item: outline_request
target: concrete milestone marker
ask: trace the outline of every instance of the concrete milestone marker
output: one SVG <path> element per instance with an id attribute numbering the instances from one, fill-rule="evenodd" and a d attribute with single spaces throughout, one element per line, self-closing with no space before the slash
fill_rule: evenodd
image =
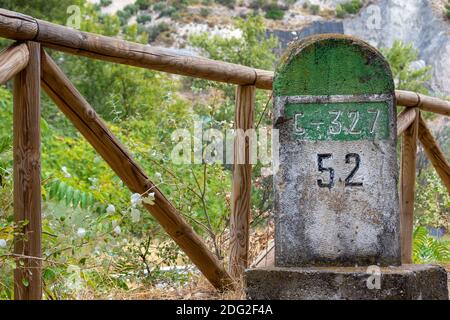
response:
<path id="1" fill-rule="evenodd" d="M 247 270 L 247 294 L 250 299 L 273 298 L 312 299 L 379 299 L 390 298 L 408 299 L 419 298 L 447 298 L 446 271 L 436 266 L 401 266 L 399 207 L 397 187 L 398 175 L 396 148 L 396 116 L 395 89 L 389 65 L 378 51 L 362 41 L 342 35 L 325 35 L 307 38 L 291 45 L 281 60 L 275 74 L 273 87 L 274 97 L 274 127 L 279 130 L 279 168 L 274 177 L 275 201 L 275 267 Z M 381 287 L 366 284 L 366 280 L 373 275 L 374 266 L 381 274 Z M 430 291 L 430 285 L 436 289 Z"/>
<path id="2" fill-rule="evenodd" d="M 282 59 L 274 78 L 274 125 L 280 132 L 280 167 L 275 177 L 276 247 L 275 262 L 277 266 L 323 265 L 348 266 L 377 264 L 386 265 L 399 265 L 401 261 L 400 248 L 398 199 L 397 187 L 398 173 L 396 154 L 396 120 L 394 84 L 389 66 L 379 52 L 360 41 L 346 37 L 327 36 L 310 38 L 291 47 Z"/>

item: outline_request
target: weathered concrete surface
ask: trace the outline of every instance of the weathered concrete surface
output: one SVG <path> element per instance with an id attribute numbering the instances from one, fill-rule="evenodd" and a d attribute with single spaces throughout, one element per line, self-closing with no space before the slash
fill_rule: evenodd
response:
<path id="1" fill-rule="evenodd" d="M 280 130 L 279 170 L 274 177 L 275 199 L 275 266 L 282 267 L 315 266 L 400 265 L 399 217 L 397 188 L 398 172 L 396 156 L 396 115 L 393 96 L 394 86 L 388 64 L 377 51 L 359 40 L 339 35 L 326 35 L 306 39 L 292 45 L 283 57 L 275 75 L 274 86 L 274 127 Z M 380 115 L 376 123 L 370 116 L 376 115 L 379 110 Z M 359 120 L 355 125 L 356 113 Z M 314 119 L 321 124 L 316 126 Z"/>
<path id="2" fill-rule="evenodd" d="M 381 267 L 380 289 L 369 289 L 367 285 L 367 279 L 371 276 L 364 267 L 320 267 L 298 268 L 264 268 L 250 269 L 246 271 L 246 279 L 247 285 L 246 290 L 247 298 L 254 300 L 270 299 L 305 300 L 429 300 L 448 300 L 447 273 L 442 267 L 433 265 L 404 265 L 397 267 Z"/>

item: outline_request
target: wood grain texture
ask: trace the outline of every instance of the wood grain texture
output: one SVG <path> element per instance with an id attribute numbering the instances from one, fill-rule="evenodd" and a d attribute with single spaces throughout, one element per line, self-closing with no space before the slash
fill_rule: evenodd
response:
<path id="1" fill-rule="evenodd" d="M 20 13 L 3 9 L 0 8 L 0 36 L 6 38 L 17 40 L 33 40 L 38 32 L 38 26 L 34 18 Z"/>
<path id="2" fill-rule="evenodd" d="M 19 72 L 24 69 L 27 65 L 29 60 L 29 51 L 27 46 L 25 43 L 13 45 L 0 52 L 0 84 L 3 84 L 9 80 Z"/>
<path id="3" fill-rule="evenodd" d="M 232 285 L 231 278 L 218 260 L 210 251 L 202 240 L 186 222 L 175 208 L 149 179 L 147 175 L 143 170 L 132 158 L 126 149 L 110 131 L 102 120 L 84 98 L 71 83 L 45 51 L 42 55 L 42 86 L 46 92 L 80 132 L 109 165 L 133 193 L 145 194 L 149 192 L 155 192 L 155 205 L 145 205 L 146 209 L 151 213 L 164 229 L 180 247 L 211 283 L 218 289 L 224 289 Z"/>
<path id="4" fill-rule="evenodd" d="M 420 117 L 419 122 L 419 130 L 418 135 L 419 139 L 423 146 L 426 154 L 429 159 L 430 160 L 443 183 L 446 187 L 448 192 L 450 193 L 450 166 L 443 153 L 433 136 L 430 130 L 424 121 L 423 117 Z"/>
<path id="5" fill-rule="evenodd" d="M 397 90 L 396 93 L 397 104 L 401 106 L 410 107 L 417 107 L 422 110 L 440 114 L 447 116 L 450 116 L 450 102 L 440 99 L 432 97 L 409 91 Z"/>
<path id="6" fill-rule="evenodd" d="M 40 44 L 32 42 L 27 43 L 30 55 L 29 64 L 14 79 L 13 141 L 14 169 L 14 212 L 15 222 L 20 225 L 27 222 L 21 230 L 23 234 L 15 237 L 14 250 L 15 254 L 38 258 L 16 258 L 16 266 L 14 274 L 14 298 L 21 300 L 38 300 L 42 298 L 41 259 L 41 203 L 40 166 Z"/>
<path id="7" fill-rule="evenodd" d="M 417 112 L 413 122 L 405 131 L 402 136 L 401 153 L 400 193 L 400 232 L 401 242 L 402 264 L 408 264 L 412 263 L 412 251 L 413 229 L 414 212 L 415 190 L 416 166 L 417 140 L 418 134 L 419 112 Z"/>
<path id="8" fill-rule="evenodd" d="M 416 116 L 417 108 L 406 108 L 398 115 L 397 120 L 397 136 L 399 136 L 416 120 Z"/>
<path id="9" fill-rule="evenodd" d="M 236 279 L 241 279 L 248 264 L 249 232 L 250 208 L 250 203 L 252 182 L 251 180 L 252 166 L 250 160 L 250 153 L 249 142 L 245 141 L 241 146 L 238 139 L 235 139 L 232 190 L 232 211 L 230 219 L 230 246 L 229 269 L 230 275 Z M 244 132 L 254 128 L 255 94 L 255 86 L 238 86 L 236 92 L 235 125 L 235 129 L 242 129 Z M 239 158 L 243 151 L 238 149 L 244 149 L 244 161 L 240 161 Z M 256 140 L 251 143 L 255 144 Z"/>

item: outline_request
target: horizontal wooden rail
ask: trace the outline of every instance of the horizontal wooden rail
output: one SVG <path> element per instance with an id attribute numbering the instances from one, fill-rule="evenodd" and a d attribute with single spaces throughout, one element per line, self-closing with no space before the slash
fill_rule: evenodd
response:
<path id="1" fill-rule="evenodd" d="M 7 48 L 0 53 L 0 84 L 3 84 L 9 80 L 15 75 L 25 68 L 29 61 L 29 51 L 27 45 L 24 43 L 13 45 Z"/>
<path id="2" fill-rule="evenodd" d="M 397 120 L 397 136 L 399 136 L 414 122 L 416 118 L 417 108 L 406 108 L 398 115 Z"/>
<path id="3" fill-rule="evenodd" d="M 25 15 L 0 8 L 0 37 L 18 40 L 32 40 L 40 43 L 49 48 L 76 55 L 113 62 L 176 74 L 240 85 L 254 85 L 257 89 L 272 90 L 273 72 L 230 63 L 183 54 L 169 49 L 159 48 L 77 30 L 67 27 L 54 24 Z M 416 93 L 397 89 L 396 94 L 397 104 L 408 107 L 417 107 L 423 110 L 450 116 L 450 102 Z"/>
<path id="4" fill-rule="evenodd" d="M 421 142 L 428 157 L 446 187 L 448 192 L 450 193 L 450 166 L 445 157 L 445 156 L 437 143 L 428 127 L 425 122 L 421 115 L 419 119 L 418 137 Z"/>
<path id="5" fill-rule="evenodd" d="M 47 54 L 43 51 L 42 58 L 42 86 L 47 93 L 61 110 L 116 173 L 124 182 L 132 192 L 143 194 L 150 192 L 155 192 L 155 205 L 144 204 L 146 208 L 155 218 L 211 283 L 218 289 L 223 289 L 232 285 L 232 280 L 220 262 L 210 251 L 203 241 L 185 221 L 176 209 L 150 180 L 143 170 L 132 158 L 126 149 L 110 131 L 94 110 Z"/>
<path id="6" fill-rule="evenodd" d="M 428 96 L 413 92 L 400 90 L 396 90 L 396 96 L 397 104 L 402 106 L 409 107 L 417 107 L 422 110 L 440 114 L 450 116 L 450 102 L 440 99 L 433 97 Z"/>
<path id="7" fill-rule="evenodd" d="M 162 71 L 177 74 L 242 85 L 255 85 L 261 87 L 271 87 L 271 73 L 239 65 L 188 55 L 182 55 L 169 49 L 164 49 L 99 35 L 80 31 L 67 27 L 54 24 L 11 11 L 0 9 L 0 36 L 7 38 L 19 40 L 32 40 L 54 49 L 82 56 Z"/>

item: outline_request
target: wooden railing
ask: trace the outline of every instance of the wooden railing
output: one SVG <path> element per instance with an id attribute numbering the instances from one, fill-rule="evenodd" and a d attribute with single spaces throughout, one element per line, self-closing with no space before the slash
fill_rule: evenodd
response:
<path id="1" fill-rule="evenodd" d="M 14 78 L 14 147 L 14 209 L 16 222 L 29 221 L 22 232 L 27 235 L 27 241 L 16 239 L 15 252 L 19 257 L 15 274 L 15 299 L 42 299 L 41 279 L 40 144 L 39 120 L 40 116 L 40 86 L 128 187 L 133 192 L 144 194 L 155 191 L 155 205 L 144 205 L 172 238 L 213 285 L 220 290 L 234 287 L 235 281 L 240 279 L 248 263 L 251 175 L 248 151 L 246 155 L 246 164 L 237 164 L 233 166 L 232 203 L 232 214 L 230 220 L 230 259 L 228 272 L 208 247 L 143 170 L 46 52 L 44 47 L 76 55 L 176 74 L 229 83 L 237 85 L 235 119 L 235 128 L 246 130 L 254 127 L 255 88 L 271 90 L 272 86 L 273 72 L 203 58 L 177 54 L 172 51 L 80 31 L 33 18 L 16 12 L 0 9 L 0 37 L 16 40 L 15 44 L 0 53 L 0 84 Z M 404 263 L 411 263 L 412 234 L 417 138 L 421 141 L 427 154 L 450 193 L 450 167 L 420 114 L 422 110 L 450 116 L 450 102 L 407 91 L 396 91 L 397 105 L 408 107 L 397 117 L 398 135 L 403 135 L 402 144 L 400 191 L 402 251 Z M 26 287 L 22 278 L 27 278 L 29 283 Z"/>

